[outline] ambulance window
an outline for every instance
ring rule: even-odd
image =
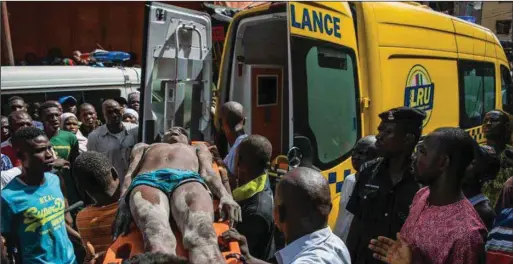
[[[292,49],[292,58],[294,97],[294,132],[310,139],[314,152],[314,165],[322,169],[330,168],[349,156],[350,151],[357,140],[359,126],[357,96],[357,80],[355,54],[353,50],[339,46],[325,44],[321,41],[304,38],[293,37],[291,45]]]
[[[490,63],[463,61],[459,61],[460,95],[460,127],[465,129],[480,126],[485,113],[495,108],[495,101],[496,97],[495,90],[495,78],[494,65]]]
[[[505,66],[501,65],[501,91],[503,110],[509,112],[507,113],[513,114],[513,95],[512,78],[510,72]]]

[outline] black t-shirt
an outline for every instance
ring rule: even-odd
[[[354,214],[354,219],[347,240],[347,244],[353,263],[381,263],[372,257],[372,252],[368,247],[370,240],[380,236],[384,236],[395,239],[397,231],[399,232],[409,213],[409,208],[414,197],[420,186],[415,180],[413,173],[409,170],[405,171],[401,180],[394,185],[387,170],[388,166],[386,159],[378,158],[363,165],[358,177],[355,187],[346,207],[348,211]]]
[[[250,254],[254,257],[260,259],[271,259],[275,252],[274,233],[274,223],[272,214],[273,206],[273,194],[268,183],[264,189],[264,190],[245,200],[239,202],[242,213],[242,222],[236,225],[237,231],[246,237]]]

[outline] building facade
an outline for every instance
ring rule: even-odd
[[[513,2],[509,1],[499,2],[494,2],[482,1],[482,10],[481,25],[488,28],[494,32],[497,36],[501,42],[512,42],[512,28],[513,6]]]

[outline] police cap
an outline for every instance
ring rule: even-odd
[[[400,122],[417,123],[421,125],[427,114],[422,110],[414,108],[408,107],[396,107],[398,108],[393,108],[380,114],[379,113],[379,118],[384,122],[393,122],[395,123]]]

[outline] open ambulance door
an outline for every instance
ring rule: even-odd
[[[204,13],[157,2],[149,2],[146,6],[145,34],[142,81],[141,86],[141,99],[143,103],[140,133],[143,142],[150,143],[157,141],[161,138],[164,132],[173,126],[181,126],[187,129],[191,140],[200,141],[208,141],[210,137],[210,110],[212,74],[211,70],[212,64],[212,33],[210,17]]]
[[[290,167],[305,166],[319,169],[329,182],[333,206],[329,219],[329,224],[333,229],[338,213],[339,200],[344,178],[352,173],[351,150],[362,134],[362,119],[360,99],[361,90],[359,78],[359,70],[357,42],[353,14],[349,4],[345,2],[287,2],[289,46],[288,69],[291,114],[290,125],[293,129],[292,147],[287,155]]]

